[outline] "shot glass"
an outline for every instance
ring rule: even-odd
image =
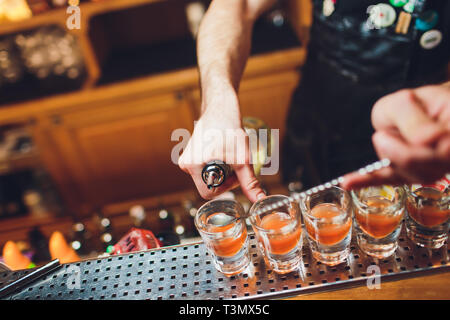
[[[438,249],[444,245],[448,237],[450,210],[450,189],[447,187],[441,189],[438,185],[432,186],[411,185],[413,186],[405,186],[406,194],[406,202],[407,214],[406,224],[407,236],[415,243],[420,246],[432,249]]]
[[[290,202],[288,197],[281,195],[273,195],[264,198],[254,203],[250,210],[249,220],[256,235],[258,240],[260,250],[267,265],[271,267],[276,272],[282,274],[290,272],[299,268],[301,260],[302,238],[301,213],[297,202]],[[284,203],[283,205],[274,210],[264,210],[258,211],[262,208],[270,208],[271,205]]]
[[[213,200],[206,203],[198,209],[195,218],[195,224],[203,240],[217,270],[228,276],[240,273],[245,270],[250,263],[250,259],[248,247],[247,228],[243,217],[245,212],[241,204],[233,200]]]
[[[370,187],[351,192],[352,199],[354,204],[354,223],[358,245],[365,254],[381,259],[391,256],[397,248],[399,235],[400,235],[405,208],[405,190],[401,187],[395,187],[385,186]]]
[[[323,263],[331,266],[339,264],[345,261],[349,254],[350,250],[352,219],[352,204],[350,196],[345,190],[337,187],[332,188],[304,197],[300,203],[302,211],[309,242],[313,257],[317,260]]]

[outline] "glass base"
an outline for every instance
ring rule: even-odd
[[[344,249],[344,250],[332,253],[321,253],[316,251],[312,251],[312,254],[315,259],[329,266],[334,266],[339,264],[345,262],[348,257],[350,252],[349,248]]]
[[[245,243],[239,252],[233,256],[227,257],[219,256],[215,255],[211,250],[208,250],[211,256],[214,265],[217,270],[227,276],[235,275],[243,272],[249,266],[251,262],[250,255],[248,249],[248,243]]]
[[[250,263],[250,259],[246,258],[233,263],[217,263],[217,262],[213,260],[215,266],[217,270],[227,276],[230,276],[235,275],[241,273],[248,267]]]
[[[292,272],[298,270],[300,267],[302,259],[302,255],[301,253],[303,245],[301,237],[300,240],[295,248],[288,253],[279,255],[280,254],[273,254],[263,249],[261,252],[264,259],[265,264],[271,268],[275,272],[279,274],[284,274]],[[261,245],[262,249],[264,247]]]
[[[265,256],[264,257],[265,263],[272,268],[273,271],[279,274],[284,274],[292,272],[298,270],[300,267],[301,262],[301,258],[299,257],[293,260],[291,260],[287,262],[283,262],[271,261]]]
[[[418,232],[412,228],[407,227],[406,229],[408,238],[410,239],[416,244],[422,247],[433,249],[438,249],[442,247],[444,245],[448,238],[447,233],[444,233],[436,235],[428,235]]]
[[[366,254],[373,257],[380,259],[386,258],[394,254],[398,246],[396,242],[384,244],[376,244],[368,242],[364,237],[358,237],[357,242],[361,250]]]

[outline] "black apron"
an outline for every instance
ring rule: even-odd
[[[390,1],[354,0],[337,0],[335,10],[331,16],[326,17],[322,10],[323,0],[314,0],[314,21],[312,25],[307,59],[302,71],[301,83],[293,97],[287,120],[287,133],[282,146],[281,168],[284,182],[299,181],[307,188],[330,180],[361,167],[377,159],[371,140],[373,129],[370,118],[372,106],[379,98],[403,88],[446,81],[446,68],[450,58],[450,0],[419,0],[407,34],[396,34],[395,29],[396,22],[387,28],[374,29],[367,23],[369,6]],[[424,32],[416,29],[414,23],[417,16],[429,10],[436,10],[440,16],[438,24],[433,28],[442,32],[444,38],[439,45],[430,50],[423,49],[420,44],[420,38]],[[402,8],[395,8],[398,15]]]

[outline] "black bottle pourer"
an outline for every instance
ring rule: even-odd
[[[218,187],[223,184],[231,172],[231,167],[224,162],[219,160],[209,161],[203,168],[202,173],[202,179],[207,186],[209,190],[213,188]]]

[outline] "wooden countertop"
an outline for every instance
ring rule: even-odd
[[[319,293],[301,295],[288,299],[291,300],[450,300],[450,272],[421,276],[407,279],[387,282],[381,281],[381,289],[369,289],[365,286]]]

